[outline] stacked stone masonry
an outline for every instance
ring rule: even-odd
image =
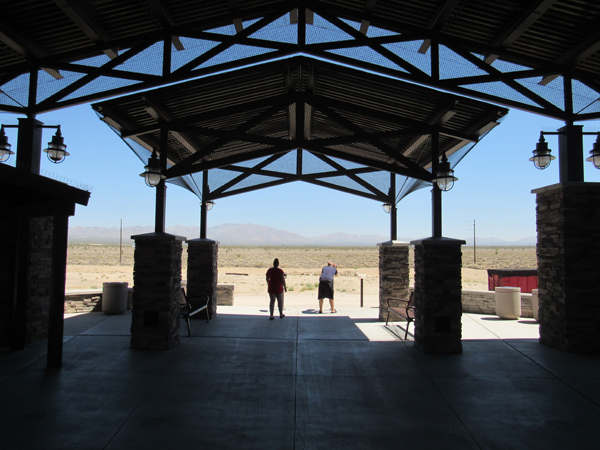
[[[461,246],[465,241],[452,240],[443,238],[431,238],[415,242],[415,348],[427,353],[438,354],[451,354],[462,353],[462,329],[461,318],[462,314],[461,291],[461,268],[462,260]]]
[[[94,289],[96,290],[76,291],[67,291],[65,294],[65,313],[68,314],[77,313],[100,312],[102,311],[102,289]],[[133,308],[133,288],[129,286],[128,290],[127,309],[130,310]]]
[[[218,242],[206,239],[187,240],[188,246],[187,296],[189,301],[192,305],[204,303],[206,294],[210,297],[208,310],[207,312],[211,320],[217,316],[217,301],[218,259]],[[204,311],[196,315],[201,318],[206,318]]]
[[[29,295],[27,313],[26,343],[31,343],[48,337],[48,323],[52,281],[52,257],[53,223],[53,217],[31,218],[30,244],[31,248],[28,279],[29,283]]]
[[[96,290],[76,291],[67,291],[65,295],[65,314],[81,313],[98,312],[102,311],[102,289],[94,289]],[[218,305],[223,305],[230,306],[234,304],[234,284],[217,284],[217,291]],[[133,287],[128,287],[128,310],[132,310]]]
[[[566,185],[556,185],[536,190],[537,198],[537,222],[538,240],[537,251],[538,263],[540,343],[565,351],[579,353],[600,353],[600,299],[597,284],[600,268],[600,183],[579,183]]]
[[[409,291],[409,244],[395,241],[390,241],[384,243],[378,244],[379,248],[379,319],[385,322],[387,315],[387,299],[391,297],[402,299],[408,299]],[[402,320],[393,314],[390,317],[390,321],[395,321]]]
[[[167,349],[179,344],[180,325],[181,271],[182,243],[183,238],[166,234],[133,236],[136,243],[134,255],[134,284],[131,335],[131,344],[132,348],[157,349]]]
[[[217,305],[228,306],[234,306],[234,292],[235,284],[222,284],[217,286],[217,295],[216,293],[217,301]]]

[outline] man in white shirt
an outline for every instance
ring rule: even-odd
[[[323,267],[319,280],[318,296],[319,304],[319,313],[323,313],[323,302],[324,298],[328,298],[330,305],[332,314],[337,312],[334,307],[334,296],[333,281],[334,277],[338,274],[336,266],[332,262],[328,262],[327,266]]]

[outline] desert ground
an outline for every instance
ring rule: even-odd
[[[219,254],[218,283],[235,283],[234,295],[235,305],[257,305],[268,304],[268,296],[266,292],[265,272],[272,264],[273,258],[279,258],[282,269],[286,272],[288,291],[285,295],[285,301],[288,306],[305,307],[315,307],[320,269],[330,261],[338,264],[338,276],[335,280],[336,307],[360,306],[361,277],[363,281],[363,305],[375,307],[378,303],[379,280],[378,275],[379,247],[305,247],[230,247],[220,246]],[[130,245],[125,247],[102,245],[77,244],[69,245],[66,290],[101,289],[104,282],[126,282],[133,286],[133,249]],[[520,269],[537,267],[535,247],[463,247],[462,289],[487,289],[487,269]],[[413,283],[413,248],[408,256],[411,266],[411,286]],[[184,248],[182,278],[186,279],[187,267],[185,263],[186,249]]]

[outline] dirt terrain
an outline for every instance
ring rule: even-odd
[[[379,285],[378,271],[379,251],[377,247],[318,248],[290,247],[223,247],[219,247],[219,283],[235,283],[235,304],[249,304],[267,301],[265,273],[272,264],[273,258],[279,258],[282,269],[287,273],[287,285],[286,304],[295,303],[299,305],[314,305],[317,294],[318,279],[321,268],[329,261],[337,262],[339,275],[335,280],[336,301],[346,305],[359,306],[362,277],[363,299],[365,305],[377,304]],[[95,245],[70,245],[68,253],[67,290],[92,289],[101,289],[103,282],[123,281],[133,285],[133,247],[126,247]],[[535,247],[478,247],[475,253],[473,247],[463,247],[462,289],[487,289],[487,269],[537,268]],[[411,247],[409,258],[411,265],[411,286],[413,283],[413,251]],[[182,278],[186,278],[187,268],[185,261],[186,251],[184,248],[184,263]]]

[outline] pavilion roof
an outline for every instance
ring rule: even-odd
[[[432,151],[439,156],[443,151],[454,165],[507,113],[506,109],[493,105],[309,57],[296,56],[96,103],[93,107],[145,161],[154,150],[159,156],[163,147],[167,149],[167,177],[199,194],[201,182],[195,175],[210,170],[212,175],[209,179],[211,199],[292,181],[305,181],[384,201],[403,196],[400,191],[410,189],[403,181],[410,178],[420,182],[431,182]],[[401,176],[398,186],[391,192],[390,172]],[[439,135],[439,149],[432,137]]]
[[[593,0],[499,0],[492,2],[473,0],[385,0],[207,0],[201,1],[165,0],[91,0],[84,2],[48,0],[20,0],[0,4],[0,110],[33,114],[189,79],[235,67],[300,53],[343,63],[451,92],[515,107],[567,121],[600,118],[600,3]]]

